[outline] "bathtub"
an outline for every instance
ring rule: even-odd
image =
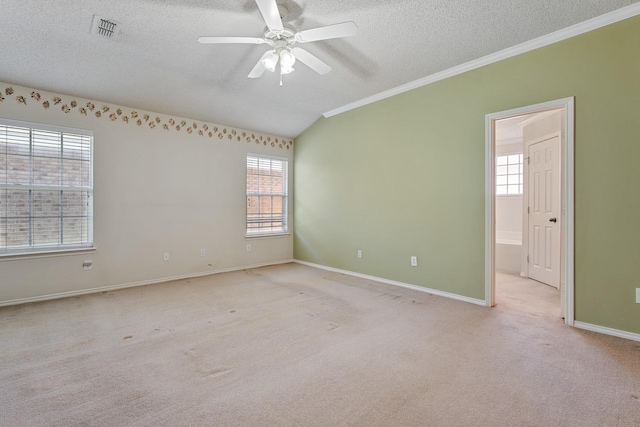
[[[522,266],[522,233],[496,230],[495,259],[495,265],[496,271],[514,274],[521,275],[523,271]]]

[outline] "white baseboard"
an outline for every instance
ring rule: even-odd
[[[14,300],[0,301],[0,307],[30,303],[70,297],[115,290],[160,283],[164,283],[170,281],[187,279],[217,274],[269,266],[295,262],[293,259],[279,261],[252,265],[247,266],[235,267],[204,272],[192,273],[176,276],[152,279],[143,281],[85,289],[51,294],[39,296],[15,299]]]
[[[294,259],[293,262],[329,271],[348,275],[374,281],[419,291],[435,295],[457,300],[478,305],[486,306],[485,301],[439,290],[429,288],[411,284],[391,280],[383,278],[335,268],[322,265]]]
[[[640,342],[640,334],[629,332],[611,328],[600,326],[578,321],[574,321],[574,327],[595,332],[627,339]]]
[[[486,306],[485,301],[438,290],[377,277],[358,273],[346,270],[339,269],[322,265],[294,259],[293,262],[329,271],[353,276],[365,279],[424,292],[431,294],[453,299],[478,305]],[[622,338],[640,342],[640,334],[600,326],[578,321],[574,321],[573,326],[577,328],[591,331]]]

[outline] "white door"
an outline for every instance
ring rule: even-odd
[[[528,276],[532,279],[539,281],[559,289],[560,278],[561,242],[560,244],[561,232],[560,204],[561,200],[560,187],[560,160],[559,156],[560,140],[561,135],[557,134],[528,145],[528,208],[529,213],[528,226]]]

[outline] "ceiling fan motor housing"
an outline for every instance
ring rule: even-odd
[[[263,38],[270,44],[274,46],[277,41],[281,41],[283,40],[287,42],[287,45],[290,45],[296,42],[295,34],[298,32],[292,27],[285,26],[281,32],[276,32],[266,27]]]

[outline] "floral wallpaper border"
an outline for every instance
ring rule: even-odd
[[[219,125],[215,125],[194,121],[178,120],[171,118],[163,121],[157,114],[154,118],[149,113],[132,110],[127,111],[119,107],[114,107],[103,103],[99,107],[92,100],[83,105],[74,99],[67,101],[58,95],[46,100],[38,91],[31,91],[30,95],[17,93],[10,85],[0,92],[0,103],[4,102],[8,97],[14,97],[17,103],[25,105],[29,102],[37,102],[45,109],[58,109],[66,114],[75,113],[87,116],[92,115],[99,119],[108,119],[113,122],[120,121],[129,124],[133,124],[139,127],[145,126],[151,129],[161,129],[165,131],[173,130],[208,138],[226,139],[232,141],[260,144],[277,148],[290,150],[293,146],[293,140],[262,135]]]

